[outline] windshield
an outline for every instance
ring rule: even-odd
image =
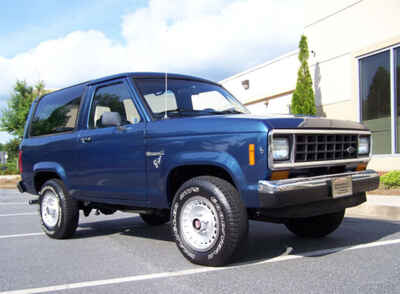
[[[165,91],[165,79],[135,79],[135,82],[151,111],[155,119],[160,119],[164,118],[166,112],[168,117],[194,116],[198,115],[221,114],[249,113],[247,109],[229,93],[223,88],[217,85],[210,83],[190,80],[174,79],[168,79],[167,91]]]

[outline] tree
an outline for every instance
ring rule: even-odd
[[[4,146],[1,142],[0,145],[0,151],[4,151]]]
[[[6,131],[21,140],[23,136],[25,123],[32,103],[36,97],[40,96],[48,92],[44,88],[44,82],[38,82],[34,87],[30,86],[24,81],[19,81],[19,79],[14,87],[14,90],[8,102],[8,106],[1,111],[0,126],[0,131]]]
[[[291,110],[293,114],[312,115],[316,115],[316,108],[315,103],[314,92],[312,86],[312,81],[308,66],[308,62],[309,54],[307,40],[306,36],[302,35],[299,45],[299,53],[298,57],[300,62],[300,67],[298,71],[298,75],[297,79],[296,88],[294,92],[292,97],[292,101]]]
[[[4,145],[4,148],[8,155],[8,161],[13,160],[17,157],[21,140],[18,138],[14,138],[10,140]]]

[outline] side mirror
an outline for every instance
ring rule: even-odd
[[[101,117],[101,124],[105,127],[115,126],[117,127],[121,126],[121,122],[122,122],[120,114],[117,112],[104,112]]]

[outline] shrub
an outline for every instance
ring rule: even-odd
[[[396,170],[398,171],[392,171],[382,176],[381,177],[380,179],[385,188],[391,188],[400,187],[400,170]]]
[[[14,157],[14,159],[10,160],[5,164],[4,165],[0,165],[0,175],[15,175],[19,174],[19,172],[17,166],[17,161]],[[5,167],[8,169],[4,169],[3,171],[3,167]]]

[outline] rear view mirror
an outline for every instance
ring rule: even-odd
[[[117,127],[121,126],[121,117],[119,113],[117,112],[104,112],[101,117],[101,124],[105,127],[115,126]]]

